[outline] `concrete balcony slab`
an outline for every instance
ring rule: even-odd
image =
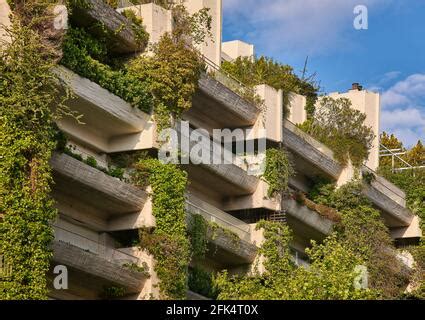
[[[229,159],[230,164],[213,164],[213,159],[224,159],[224,155],[230,152],[225,150],[219,143],[211,140],[205,133],[197,131],[198,138],[196,142],[193,138],[193,130],[189,129],[187,133],[180,125],[176,125],[180,138],[180,146],[182,143],[183,139],[188,142],[188,150],[192,151],[196,148],[201,151],[197,154],[191,153],[191,164],[183,165],[189,175],[189,179],[204,184],[207,182],[208,188],[213,189],[224,197],[250,194],[256,191],[259,180],[257,177],[250,175],[244,170],[231,162],[233,159]],[[208,155],[209,160],[206,164],[201,155]],[[198,164],[193,163],[195,160]]]
[[[332,230],[335,223],[328,219],[320,215],[316,212],[303,205],[298,204],[295,200],[291,199],[284,199],[284,208],[287,214],[288,223],[294,231],[294,233],[303,238],[308,239],[314,239],[319,240],[330,234]]]
[[[298,128],[293,124],[285,119],[283,127],[283,144],[293,155],[293,161],[296,167],[296,171],[310,177],[315,177],[320,175],[334,179],[338,179],[343,169],[341,165],[333,158],[333,152],[328,148]]]
[[[408,227],[411,223],[414,217],[413,213],[408,209],[400,204],[397,200],[397,198],[394,198],[392,193],[389,193],[388,189],[384,193],[382,186],[376,185],[379,183],[377,182],[369,184],[365,183],[363,185],[362,194],[371,201],[374,206],[381,211],[383,217],[386,225],[391,228],[398,227]]]
[[[74,73],[63,66],[59,66],[54,71],[62,81],[71,88],[75,97],[67,102],[68,107],[73,111],[82,116],[80,120],[83,123],[78,123],[74,118],[66,116],[59,120],[58,125],[63,131],[76,140],[81,142],[97,150],[105,152],[111,152],[115,140],[119,139],[121,143],[128,144],[132,142],[125,143],[123,137],[127,136],[131,137],[140,132],[150,129],[150,115],[139,110],[95,83]]]
[[[54,194],[60,194],[62,198],[67,197],[76,208],[80,202],[87,207],[93,208],[102,213],[104,219],[108,219],[122,215],[141,211],[145,203],[148,199],[148,194],[144,190],[123,182],[104,173],[86,164],[67,155],[55,153],[52,158],[51,161],[55,183],[54,188]]]
[[[111,50],[112,51],[118,54],[129,54],[144,50],[146,48],[140,48],[137,43],[135,34],[132,28],[131,22],[124,16],[105,3],[101,0],[85,0],[86,6],[76,6],[72,11],[71,20],[77,25],[81,27],[88,27],[98,23],[108,30],[108,44]]]
[[[193,105],[191,109],[184,114],[184,118],[194,123],[205,124],[200,126],[208,129],[231,128],[246,127],[254,124],[257,118],[260,113],[260,109],[253,104],[247,101],[239,95],[220,82],[216,80],[208,74],[203,73],[199,81],[199,87],[193,98]]]
[[[80,248],[71,244],[60,241],[53,241],[52,248],[54,253],[53,258],[53,264],[59,264],[67,267],[70,287],[71,291],[66,292],[72,295],[73,291],[76,296],[80,296],[92,298],[99,298],[105,287],[112,286],[120,287],[124,289],[126,295],[140,292],[147,277],[142,273],[127,269],[117,262],[107,260],[101,256]],[[55,291],[61,290],[53,290],[52,295],[55,296]]]
[[[222,268],[233,267],[253,263],[257,255],[258,247],[252,243],[242,240],[233,234],[231,234],[221,229],[216,229],[214,230],[209,230],[208,235],[209,242],[208,243],[208,250],[206,254],[206,258],[213,261]]]

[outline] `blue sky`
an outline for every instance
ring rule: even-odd
[[[397,134],[407,147],[415,144],[418,139],[425,141],[425,0],[244,0],[223,0],[223,41],[239,39],[256,45],[256,55],[266,55],[293,66],[296,72],[302,70],[306,56],[309,56],[308,72],[316,72],[324,93],[338,91],[343,92],[350,88],[352,82],[360,82],[367,89],[380,92],[382,96],[381,115],[381,129]],[[360,3],[368,8],[368,30],[356,30],[353,26],[354,17],[353,8]]]

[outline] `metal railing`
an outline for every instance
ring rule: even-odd
[[[409,170],[421,169],[425,168],[425,166],[414,166],[410,164],[399,156],[404,155],[408,152],[401,150],[403,149],[390,149],[385,146],[386,145],[380,144],[380,148],[383,148],[384,150],[381,149],[380,152],[379,157],[391,157],[392,159],[392,172],[402,171]],[[396,159],[402,162],[405,166],[400,168],[395,168],[395,159]]]
[[[121,265],[129,263],[139,264],[139,258],[118,249],[108,247],[98,242],[88,238],[82,235],[66,229],[57,225],[53,225],[55,232],[55,241],[66,243],[79,248],[83,250],[94,254],[110,262],[118,263]]]
[[[235,233],[243,240],[249,242],[251,241],[251,229],[249,225],[242,221],[194,197],[195,196],[188,195],[188,199],[186,201],[186,210],[191,214],[198,214],[202,216],[206,221],[216,223],[222,227]]]
[[[250,88],[235,77],[225,71],[219,66],[214,62],[206,57],[207,56],[202,55],[203,60],[209,68],[208,73],[211,76],[216,80],[231,90],[243,99],[256,105],[256,107],[259,102],[260,98],[256,94],[254,88]]]

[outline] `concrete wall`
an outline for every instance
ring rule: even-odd
[[[208,39],[204,43],[197,46],[201,53],[215,64],[220,65],[221,61],[222,13],[222,0],[185,0],[183,3],[190,14],[193,14],[204,8],[208,8],[210,9],[209,13],[212,18],[211,31],[212,37]],[[129,9],[135,12],[137,16],[141,17],[146,30],[150,35],[150,43],[157,43],[165,32],[171,32],[173,27],[171,11],[163,8],[155,4],[151,3],[149,4],[139,5],[118,9],[119,12]]]
[[[222,45],[222,58],[225,60],[229,61],[237,59],[239,57],[247,57],[251,58],[254,57],[254,45],[239,40],[235,40],[233,41],[223,42]]]
[[[10,27],[11,23],[9,17],[11,13],[10,7],[9,6],[6,0],[0,0],[0,45],[2,41],[8,41],[10,40],[4,30],[4,27]]]
[[[372,92],[365,90],[350,90],[345,93],[330,93],[329,96],[335,99],[341,98],[345,98],[349,99],[352,103],[352,108],[360,111],[366,115],[365,125],[372,127],[375,138],[373,142],[373,146],[370,150],[369,158],[366,163],[367,166],[373,170],[377,169],[379,165],[379,145],[380,123],[380,96],[378,93]]]
[[[212,39],[209,39],[203,44],[198,47],[202,54],[217,65],[221,65],[222,37],[222,0],[185,0],[184,4],[190,14],[195,13],[204,8],[210,8],[209,13],[212,18],[212,23],[211,27]]]
[[[147,4],[137,5],[116,10],[120,12],[127,10],[132,10],[135,14],[143,19],[143,24],[150,36],[149,41],[156,44],[164,33],[172,31],[172,20],[171,11],[165,9],[160,6],[156,5],[152,3]]]
[[[306,103],[306,97],[295,93],[290,93],[289,98],[289,113],[287,117],[288,120],[295,124],[300,124],[307,120],[307,113],[305,109]]]

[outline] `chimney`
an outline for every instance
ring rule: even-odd
[[[362,85],[361,87],[359,83],[353,83],[352,86],[352,90],[358,90],[358,91],[362,90]]]

